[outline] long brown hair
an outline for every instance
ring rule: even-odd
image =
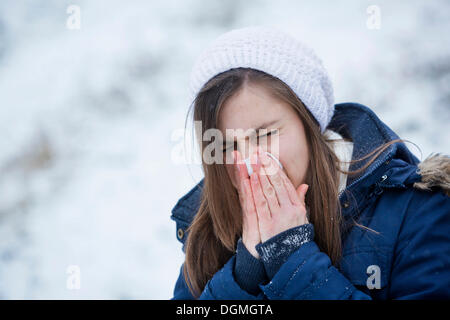
[[[394,140],[377,148],[363,158],[351,162],[362,160],[374,154],[376,155],[362,167],[353,172],[341,170],[339,160],[320,131],[319,124],[290,87],[278,79],[264,72],[249,68],[235,68],[217,75],[208,81],[199,92],[193,102],[194,110],[193,121],[201,121],[201,132],[196,132],[197,140],[202,155],[208,142],[202,140],[202,132],[212,128],[218,128],[219,113],[226,100],[234,94],[246,83],[263,84],[276,96],[297,110],[304,127],[310,152],[310,162],[305,179],[310,188],[306,196],[305,202],[309,208],[309,222],[315,225],[315,240],[319,248],[329,256],[333,264],[337,264],[342,254],[341,231],[341,209],[338,195],[339,179],[338,173],[355,174],[362,172],[390,145],[400,140]],[[228,260],[234,254],[237,241],[242,234],[242,214],[237,191],[234,187],[223,164],[208,164],[203,161],[204,181],[200,206],[188,230],[185,248],[186,257],[183,270],[185,280],[194,297],[199,297],[207,282]]]

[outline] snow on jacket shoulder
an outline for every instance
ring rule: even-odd
[[[328,256],[320,251],[314,240],[304,244],[292,254],[268,283],[260,286],[261,292],[256,297],[239,288],[232,271],[235,261],[235,254],[208,282],[199,299],[436,299],[450,299],[450,160],[448,156],[435,154],[420,162],[402,142],[389,146],[360,176],[348,178],[346,189],[340,195],[344,225],[342,229],[343,253],[338,265],[332,265]],[[399,137],[366,106],[356,103],[342,103],[336,105],[336,110],[328,128],[351,140],[354,144],[352,159],[358,159],[382,144]],[[179,200],[172,210],[171,218],[176,222],[177,238],[184,245],[187,235],[186,230],[198,210],[204,179]],[[187,287],[181,270],[174,289],[173,299],[194,299]],[[366,160],[351,164],[350,170],[356,170],[365,164]],[[365,227],[355,226],[354,221]]]

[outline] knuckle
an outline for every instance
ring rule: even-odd
[[[267,196],[272,197],[275,195],[275,191],[273,187],[271,186],[267,186],[265,190],[265,191],[267,195]]]

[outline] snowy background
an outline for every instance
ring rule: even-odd
[[[269,1],[169,0],[161,1],[1,0],[0,8],[0,299],[170,299],[184,257],[169,213],[177,200],[202,178],[200,165],[179,162],[185,118],[188,106],[188,77],[195,58],[206,45],[220,34],[234,28],[257,24],[273,25],[286,30],[312,47],[322,59],[334,83],[336,102],[359,102],[370,107],[402,137],[416,143],[422,151],[410,144],[411,150],[421,159],[433,152],[450,153],[450,88],[450,1],[344,1]],[[80,29],[73,29],[73,11],[67,11],[71,4],[80,8]],[[80,288],[68,285],[72,265],[79,271]]]

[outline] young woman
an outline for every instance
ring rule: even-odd
[[[201,131],[196,132],[203,155],[213,142],[202,135],[210,128],[223,132],[223,140],[218,139],[224,162],[203,161],[204,178],[174,206],[171,218],[177,222],[177,237],[182,243],[186,258],[175,286],[173,299],[429,299],[450,297],[450,161],[448,156],[436,154],[421,162],[410,152],[402,140],[367,107],[357,103],[334,104],[333,91],[327,72],[313,51],[287,34],[271,27],[250,27],[231,31],[219,37],[198,59],[193,69],[191,83],[195,121],[201,121]],[[251,175],[242,158],[251,158]],[[255,132],[256,137],[242,132]],[[227,135],[227,129],[236,135]],[[279,160],[280,165],[269,154]]]

